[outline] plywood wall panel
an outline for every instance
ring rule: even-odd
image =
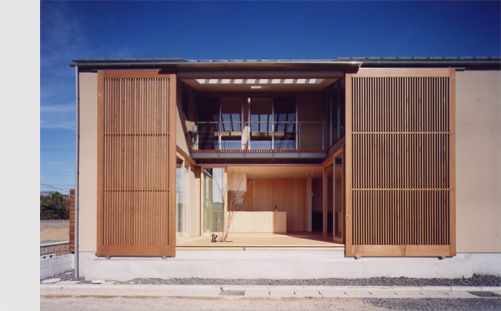
[[[276,205],[279,211],[283,211],[287,212],[287,232],[298,232],[307,231],[306,212],[307,207],[306,200],[306,178],[272,179],[252,179],[248,179],[247,190],[244,200],[244,205],[243,209],[246,211],[273,211]]]

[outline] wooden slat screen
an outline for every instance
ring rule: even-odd
[[[175,208],[171,198],[175,198],[175,126],[173,109],[175,92],[175,78],[171,75],[160,75],[154,71],[99,71],[100,128],[99,135],[100,143],[99,191],[101,195],[98,204],[99,214],[98,233],[98,255],[109,256],[175,256]]]
[[[454,155],[453,128],[453,74],[451,70],[407,70],[367,70],[350,76],[349,95],[350,123],[349,128],[351,155],[351,179],[347,194],[351,197],[349,206],[351,217],[350,231],[351,236],[347,250],[348,256],[375,255],[442,256],[455,254],[455,216],[453,194],[453,159]]]

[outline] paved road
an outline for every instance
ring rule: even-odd
[[[263,311],[267,310],[271,311],[288,310],[337,310],[342,311],[365,310],[369,311],[384,310],[466,310],[470,311],[481,310],[501,310],[501,299],[497,298],[461,299],[378,299],[314,298],[282,298],[278,299],[268,298],[238,298],[234,297],[216,298],[186,298],[164,297],[146,297],[142,296],[132,297],[105,297],[61,296],[53,295],[47,296],[41,295],[41,310],[60,311],[72,310],[77,311],[98,311],[149,310],[155,311],[164,310],[255,310]]]

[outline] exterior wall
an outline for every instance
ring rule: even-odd
[[[200,236],[201,231],[200,224],[201,211],[200,206],[200,193],[201,181],[199,172],[201,170],[191,164],[186,175],[187,180],[186,185],[187,189],[186,204],[186,210],[187,216],[186,225],[187,227],[185,232],[184,232],[177,236],[188,237]],[[176,146],[188,155],[190,154],[190,148],[188,145],[189,136],[186,135],[187,131],[190,130],[189,126],[193,124],[185,114],[182,108],[182,98],[180,94],[187,96],[189,95],[189,115],[195,114],[195,107],[194,92],[187,88],[183,93],[180,86],[178,86],[177,106],[176,113]],[[185,160],[186,166],[190,164]]]
[[[79,250],[96,252],[97,234],[97,73],[79,73],[80,120],[80,138],[79,161],[79,219]]]
[[[189,154],[189,150],[188,145],[185,134],[187,132],[186,125],[186,117],[183,111],[182,110],[182,100],[181,96],[177,96],[176,123],[176,145],[181,149],[187,154]],[[181,87],[178,86],[177,91],[177,95],[181,94]]]
[[[501,71],[465,71],[456,73],[456,168],[457,252],[501,252],[501,160],[501,81]],[[96,252],[97,227],[97,73],[79,73],[80,114],[79,189],[79,251]],[[200,179],[196,177],[196,173],[190,170],[189,177],[190,204],[189,211],[200,217]],[[184,150],[188,150],[182,128],[183,112],[178,108],[177,120],[176,143]],[[189,228],[190,234],[197,235],[199,228],[195,225],[201,222],[199,218],[193,220]],[[310,111],[314,111],[309,104],[304,104]]]
[[[470,71],[456,72],[456,204],[457,218],[456,222],[457,234],[457,252],[501,252],[501,71]]]

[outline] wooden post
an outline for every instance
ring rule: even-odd
[[[306,180],[306,203],[307,207],[306,228],[308,232],[312,232],[312,175],[308,173]]]
[[[341,222],[342,228],[341,233],[342,231],[342,241],[343,245],[345,243],[346,235],[346,207],[345,196],[346,198],[345,189],[346,185],[345,184],[346,177],[345,176],[345,172],[346,168],[345,163],[345,151],[343,147],[343,151],[341,153],[342,173],[341,171],[341,211],[342,209],[341,217],[342,221]]]
[[[327,173],[327,168],[323,166],[322,171],[322,225],[322,232],[323,236],[327,236],[328,229],[327,226],[327,218],[328,210],[327,212],[328,206],[327,208],[328,202],[328,198],[327,194],[328,190]]]
[[[353,74],[346,74],[345,83],[345,88],[346,92],[345,97],[345,143],[343,155],[344,159],[344,173],[345,211],[345,256],[353,256],[352,233],[352,158],[352,95],[352,78]]]
[[[332,181],[333,179],[332,186],[332,214],[333,230],[332,235],[333,233],[333,240],[336,240],[336,229],[337,225],[335,220],[336,210],[336,156],[335,157],[334,155],[332,167],[333,171]]]

